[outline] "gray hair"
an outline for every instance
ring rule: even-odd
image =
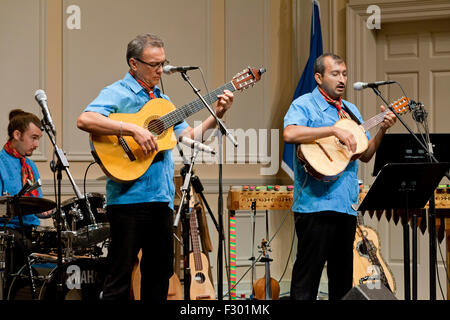
[[[339,64],[344,62],[344,60],[339,56],[335,54],[331,53],[324,53],[315,60],[314,67],[314,74],[318,73],[322,75],[323,77],[325,69],[324,60],[326,57],[330,57]]]
[[[149,46],[154,47],[163,48],[164,44],[163,40],[157,36],[152,34],[143,34],[138,36],[129,43],[127,47],[127,52],[126,56],[127,60],[127,64],[129,65],[129,60],[132,58],[140,58],[144,49]]]

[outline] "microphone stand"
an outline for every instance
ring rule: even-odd
[[[190,246],[189,240],[190,220],[190,212],[189,208],[190,196],[190,188],[191,176],[193,172],[193,167],[197,156],[199,152],[198,148],[194,148],[190,164],[185,164],[185,166],[181,169],[181,173],[184,178],[183,186],[181,187],[182,195],[177,213],[173,225],[175,230],[178,226],[180,219],[182,220],[182,232],[183,246],[184,268],[184,296],[185,300],[189,300],[190,296],[189,276],[190,276],[189,256]]]
[[[429,260],[430,268],[429,272],[430,292],[430,300],[436,300],[436,235],[435,212],[435,196],[434,192],[429,201],[428,219],[429,231]],[[378,89],[378,85],[372,88],[376,95],[381,98],[388,108],[395,114],[397,118],[415,139],[427,154],[429,158],[430,163],[440,163],[434,156],[430,140],[428,127],[427,123],[425,126],[426,134],[426,138],[428,142],[428,147],[420,140],[393,108],[386,100]],[[416,219],[413,219],[413,230],[415,233],[416,223]],[[450,175],[447,171],[446,175],[450,180]],[[415,291],[418,287],[414,284]],[[414,297],[416,297],[416,293],[414,291]],[[413,244],[416,243],[413,238]],[[415,253],[413,257],[417,257]],[[409,296],[409,291],[408,294],[404,296]],[[417,281],[414,278],[413,281]],[[423,120],[425,120],[426,116]]]
[[[52,172],[57,172],[57,198],[56,215],[57,241],[58,245],[57,250],[57,265],[59,270],[62,266],[62,238],[61,240],[62,226],[61,209],[62,205],[61,198],[62,192],[61,192],[62,170],[66,172],[70,182],[78,199],[82,199],[84,198],[74,180],[69,170],[69,163],[63,150],[59,148],[56,142],[56,136],[51,129],[48,120],[44,117],[41,122],[54,148],[54,152],[57,157],[57,164],[52,159],[50,166]],[[62,300],[63,286],[63,272],[61,272],[57,279],[56,300]],[[69,243],[72,241],[69,238]],[[73,235],[69,235],[70,238]]]
[[[194,86],[185,72],[181,72],[182,78],[190,85],[194,92],[200,99],[210,113],[215,119],[217,123],[219,128],[218,132],[219,148],[219,185],[218,208],[218,227],[219,231],[218,238],[218,253],[217,288],[217,292],[218,300],[223,300],[223,250],[224,252],[223,243],[225,239],[223,227],[223,190],[222,167],[222,160],[223,156],[222,149],[223,146],[222,141],[222,135],[225,135],[233,144],[236,148],[239,145],[227,129],[222,121],[217,116],[215,113],[199,92],[201,91]]]

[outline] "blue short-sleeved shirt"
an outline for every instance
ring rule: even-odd
[[[294,152],[294,173],[295,177],[294,186],[294,199],[296,200],[292,208],[293,212],[308,213],[324,211],[332,211],[356,215],[356,211],[350,205],[358,203],[358,161],[352,161],[337,180],[329,182],[318,181],[307,173],[302,165],[297,159]],[[284,119],[284,128],[290,125],[298,125],[310,127],[316,127],[333,126],[339,119],[338,113],[335,107],[327,103],[321,94],[317,87],[312,92],[301,96],[293,101]],[[358,119],[363,122],[361,115],[357,107],[348,101],[342,100],[345,104]],[[295,198],[304,184],[305,184],[301,194]],[[371,136],[367,133],[369,140]]]
[[[22,188],[22,183],[21,170],[22,166],[19,159],[10,155],[3,148],[0,152],[0,195],[17,195]],[[23,212],[23,222],[25,226],[36,226],[40,225],[40,221],[34,214],[30,214]],[[32,160],[26,158],[26,162],[32,170],[36,181],[40,178],[39,173],[35,164]],[[19,222],[18,217],[14,217],[8,222],[7,227],[15,229],[19,226]],[[41,188],[38,188],[39,197],[42,197],[42,193]],[[0,221],[3,222],[0,217]]]
[[[152,164],[146,172],[141,177],[134,181],[127,183],[118,183],[108,178],[106,185],[107,205],[155,202],[168,202],[171,209],[173,209],[173,201],[175,193],[175,189],[173,180],[174,166],[171,150],[161,152],[163,155],[163,159]],[[128,72],[124,78],[103,89],[95,99],[88,105],[84,111],[96,112],[108,117],[110,113],[137,113],[150,99],[147,93]],[[184,120],[183,122],[174,126],[174,132],[177,137],[189,126]],[[161,93],[159,88],[155,86],[154,93],[157,98],[163,98],[170,101],[169,97]]]

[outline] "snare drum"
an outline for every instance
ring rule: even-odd
[[[105,276],[106,258],[79,258],[69,262],[64,263],[59,269],[54,261],[50,256],[48,260],[41,256],[40,258],[33,260],[32,266],[37,295],[40,300],[56,300],[58,297],[57,287],[59,279],[62,279],[62,300],[99,300],[102,289]],[[23,266],[14,278],[8,291],[8,300],[31,300],[31,289],[26,266]]]

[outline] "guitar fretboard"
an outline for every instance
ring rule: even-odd
[[[197,222],[196,214],[195,210],[193,210],[190,215],[190,223],[191,239],[193,251],[195,266],[195,270],[201,270],[203,269],[200,251],[200,247]]]
[[[190,103],[183,106],[159,118],[162,123],[164,127],[163,131],[171,127],[203,109],[205,106],[200,98]],[[203,96],[204,99],[209,105],[213,103],[218,100],[217,96],[223,94],[223,90],[228,90],[234,93],[235,88],[232,82],[226,84]]]
[[[388,113],[389,109],[387,109],[387,110],[371,118],[363,123],[362,126],[363,127],[366,132],[380,123],[384,120],[384,116]]]

